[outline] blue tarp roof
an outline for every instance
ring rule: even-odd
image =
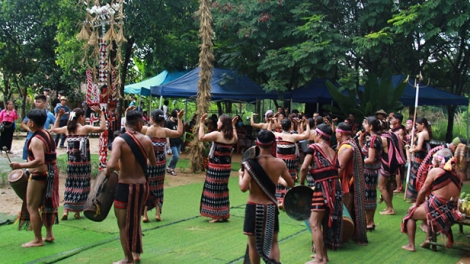
[[[468,105],[469,99],[465,97],[456,95],[421,83],[420,82],[418,102],[418,105]],[[416,93],[416,89],[414,87],[414,80],[410,79],[404,92],[400,100],[405,106],[414,106],[415,102]],[[404,75],[393,75],[392,80],[393,86],[396,87],[405,80],[406,76]]]
[[[249,102],[254,101],[257,99],[278,99],[279,96],[277,92],[266,93],[262,87],[244,75],[240,75],[234,70],[214,68],[211,81],[211,100],[229,100]],[[181,97],[188,98],[197,96],[200,67],[188,72],[188,73],[173,81],[162,85],[151,87],[151,94],[165,97]]]
[[[294,102],[309,103],[329,103],[333,100],[326,86],[326,79],[320,79],[316,78],[307,84],[298,88],[292,92],[292,98]],[[469,99],[465,97],[457,95],[422,84],[420,84],[418,105],[468,105]],[[404,106],[414,106],[416,90],[413,85],[415,84],[411,80],[407,85],[403,94],[398,101],[402,102]],[[394,75],[392,78],[392,82],[394,87],[398,86],[405,79],[406,75]],[[363,86],[358,89],[363,89]]]
[[[155,86],[167,83],[172,81],[182,76],[188,72],[189,71],[176,72],[170,73],[166,70],[155,76],[140,82],[132,84],[125,85],[124,92],[124,93],[133,94],[138,94],[144,96],[149,96],[150,94],[150,87]]]
[[[294,102],[305,103],[315,103],[330,104],[333,99],[328,90],[326,84],[327,79],[319,78],[315,78],[308,83],[292,91],[292,97],[291,97]]]

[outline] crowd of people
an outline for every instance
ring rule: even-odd
[[[308,116],[293,110],[290,114],[280,107],[276,112],[269,110],[264,114],[264,122],[254,123],[254,113],[251,117],[251,126],[259,131],[255,140],[255,154],[244,160],[238,173],[240,191],[249,191],[243,231],[248,237],[249,256],[252,263],[258,263],[262,259],[268,263],[280,263],[280,255],[277,237],[279,230],[278,210],[283,210],[285,194],[296,185],[306,185],[314,189],[310,204],[311,213],[308,222],[312,236],[313,263],[326,263],[328,259],[327,249],[336,250],[342,245],[343,214],[351,215],[355,227],[352,239],[360,245],[368,245],[367,233],[376,230],[375,217],[378,202],[387,205],[380,215],[394,215],[393,194],[405,192],[407,198],[412,204],[402,223],[402,231],[408,235],[409,243],[402,249],[415,252],[416,220],[423,220],[421,227],[424,231],[431,227],[448,236],[450,245],[452,241],[450,226],[460,218],[456,204],[466,172],[466,142],[458,137],[448,144],[431,148],[432,130],[426,118],[408,119],[403,126],[403,115],[379,110],[372,116],[365,117],[361,125],[357,124],[354,115],[350,114],[343,122],[318,113]],[[68,212],[75,212],[74,218],[79,219],[90,190],[91,168],[88,134],[103,132],[106,128],[105,115],[99,107],[76,108],[71,111],[66,107],[67,99],[62,96],[54,109],[55,115],[48,111],[48,95],[38,95],[35,99],[35,107],[22,122],[22,126],[28,133],[23,153],[26,163],[10,163],[12,169],[27,169],[31,176],[27,191],[26,203],[35,237],[33,241],[23,244],[24,247],[40,246],[55,239],[52,233],[52,225],[58,221],[58,172],[56,164],[56,148],[65,147],[68,155],[64,200],[64,213],[61,220],[68,220]],[[114,203],[125,259],[119,263],[132,263],[140,259],[142,248],[141,222],[150,222],[147,211],[156,208],[155,221],[162,221],[165,174],[177,176],[175,169],[181,150],[184,129],[182,118],[184,111],[166,108],[154,110],[147,121],[141,111],[137,111],[135,103],[126,110],[122,134],[113,141],[111,156],[104,173],[108,175],[119,170],[119,180]],[[198,125],[197,138],[202,142],[210,142],[209,161],[200,201],[200,215],[209,218],[209,223],[228,222],[230,215],[229,182],[233,152],[240,149],[254,151],[250,141],[239,142],[248,135],[242,128],[241,116],[213,115],[208,121],[205,113],[199,119],[195,116],[191,122]],[[0,120],[7,125],[18,117],[8,102],[7,108],[0,113]],[[100,116],[99,126],[86,125],[85,120],[93,111]],[[11,150],[11,136],[2,136],[0,143]],[[63,141],[52,137],[50,132],[64,136]],[[44,241],[41,234],[41,225],[47,227]],[[171,148],[172,158],[167,160],[167,150]],[[428,237],[421,247],[430,247]],[[43,208],[41,216],[38,208],[42,202]],[[404,181],[409,170],[409,181]]]

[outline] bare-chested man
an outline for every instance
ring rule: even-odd
[[[256,143],[260,150],[260,154],[257,158],[243,162],[242,167],[239,172],[239,184],[240,188],[243,192],[250,191],[246,207],[244,227],[244,234],[248,235],[248,241],[250,261],[252,264],[256,264],[260,263],[260,256],[267,263],[280,263],[280,254],[277,237],[279,229],[278,212],[275,194],[277,182],[281,182],[290,188],[294,186],[294,182],[290,176],[285,163],[281,160],[271,155],[271,148],[275,141],[275,137],[272,132],[265,130],[261,130],[258,134]],[[257,227],[262,227],[261,233],[257,233]],[[264,246],[268,241],[272,242],[271,246]]]
[[[265,114],[264,116],[265,118],[265,123],[255,123],[253,117],[259,114],[253,113],[252,113],[250,121],[250,125],[253,127],[266,130],[268,128],[268,124],[273,116],[273,112],[272,110],[268,110]]]
[[[453,243],[453,239],[450,226],[461,218],[457,208],[457,203],[461,189],[461,181],[452,165],[449,163],[449,159],[452,159],[452,152],[448,149],[441,149],[435,155],[432,161],[434,168],[429,171],[425,183],[419,192],[415,203],[409,208],[408,213],[403,220],[402,227],[402,232],[407,233],[409,242],[401,248],[414,252],[415,247],[416,220],[427,220],[439,232],[447,236],[450,247]],[[421,247],[426,248],[430,247],[429,240],[429,233]],[[430,195],[426,201],[426,196],[430,191]]]
[[[56,145],[51,135],[44,128],[47,118],[47,112],[42,109],[32,109],[27,116],[28,120],[26,124],[28,130],[33,133],[31,139],[27,142],[28,162],[24,163],[19,163],[13,162],[9,164],[12,169],[21,169],[28,168],[31,175],[27,186],[26,203],[28,211],[30,215],[30,224],[36,238],[33,241],[23,244],[22,247],[29,247],[44,246],[44,241],[53,243],[54,239],[52,231],[52,225],[57,221],[57,209],[59,205],[59,200],[58,185],[59,177],[56,162]],[[46,236],[43,241],[41,230],[43,224],[46,228]],[[43,204],[42,215],[39,214],[39,209]]]
[[[142,113],[133,110],[126,113],[126,130],[127,132],[113,141],[112,152],[105,173],[108,175],[117,169],[119,163],[126,166],[121,166],[119,174],[119,182],[117,188],[114,202],[115,214],[117,219],[120,232],[120,240],[125,255],[125,259],[114,263],[133,263],[140,260],[140,255],[143,251],[142,246],[142,234],[140,220],[149,192],[149,188],[146,176],[146,163],[147,158],[152,166],[156,166],[156,160],[151,139],[140,133],[143,125]],[[143,164],[139,163],[139,160],[144,160]],[[137,205],[138,206],[128,206],[128,204]],[[131,149],[136,148],[136,153]],[[130,146],[128,142],[132,142]],[[134,153],[138,154],[135,157]]]

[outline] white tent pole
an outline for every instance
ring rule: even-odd
[[[160,96],[159,108],[157,109],[161,109],[162,107],[162,102],[163,98],[164,97]]]

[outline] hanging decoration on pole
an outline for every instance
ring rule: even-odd
[[[411,133],[410,149],[414,143],[415,125],[416,123],[417,113],[419,102],[419,95],[420,83],[423,79],[421,72],[415,77],[414,86],[416,88],[415,97],[414,111],[413,118],[413,123]],[[412,164],[408,164],[407,172],[406,177],[406,182],[404,194],[404,200],[406,200],[406,194],[408,187],[409,183]],[[410,163],[412,163],[413,157],[411,157]],[[408,76],[405,81],[406,82],[408,82]]]
[[[121,52],[121,44],[126,41],[123,34],[124,24],[123,6],[126,0],[112,0],[108,3],[101,4],[101,0],[95,0],[88,2],[80,1],[79,4],[84,4],[87,12],[85,21],[83,21],[81,30],[76,39],[84,41],[84,56],[81,63],[85,65],[87,69],[86,73],[87,83],[86,100],[90,106],[100,106],[105,113],[107,124],[107,129],[100,134],[99,165],[100,170],[106,167],[109,135],[113,133],[115,118],[114,110],[118,100],[122,97],[117,88],[120,84],[120,73],[122,61]],[[100,119],[93,114],[90,118],[90,124],[95,125]],[[115,55],[111,56],[111,49],[113,49]]]

